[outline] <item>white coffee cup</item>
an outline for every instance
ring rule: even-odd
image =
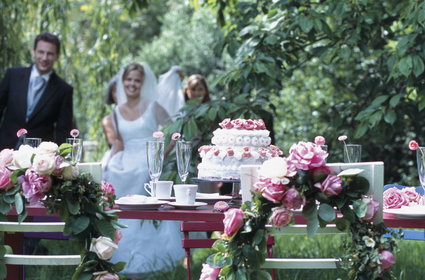
[[[177,204],[186,205],[193,205],[195,204],[196,194],[198,187],[198,185],[192,184],[177,184],[173,186],[175,195],[176,201]]]
[[[149,183],[145,183],[144,186],[145,190],[153,197],[155,197],[159,199],[168,199],[171,197],[171,193],[173,184],[173,181],[159,181],[154,184],[151,180]]]

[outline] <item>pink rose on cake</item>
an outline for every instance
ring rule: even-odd
[[[224,129],[229,129],[233,128],[233,124],[230,118],[227,118],[225,119],[220,123],[219,124],[220,127]]]
[[[231,123],[232,123],[234,128],[239,129],[243,129],[245,124],[245,120],[241,119],[235,119],[237,120],[232,120]]]
[[[408,197],[410,203],[411,202],[418,202],[421,196],[416,192],[416,188],[414,187],[406,187],[399,190],[402,192]]]
[[[249,119],[247,120],[245,120],[244,127],[244,129],[249,130],[253,130],[257,127],[256,126],[253,120]]]
[[[244,146],[243,151],[242,157],[247,157],[245,158],[251,157],[251,152],[249,147],[245,147]]]
[[[228,149],[227,147],[227,155],[229,156],[233,156],[234,154],[234,150],[233,149],[229,147]]]
[[[395,186],[384,191],[383,196],[383,201],[384,207],[385,209],[400,208],[403,206],[405,206],[409,205],[410,201],[409,197],[406,193],[401,191],[397,188]]]
[[[254,122],[256,125],[256,129],[258,130],[262,130],[266,129],[266,127],[264,121],[261,119],[257,120],[254,120]]]

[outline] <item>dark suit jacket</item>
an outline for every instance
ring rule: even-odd
[[[9,68],[0,84],[0,149],[9,148],[14,148],[18,140],[16,133],[20,128],[25,128],[28,132],[27,137],[38,137],[45,141],[54,141],[59,144],[64,143],[70,131],[73,127],[73,105],[72,100],[73,88],[63,80],[53,71],[44,92],[27,122],[26,117],[28,88],[31,71],[31,67],[23,67]]]

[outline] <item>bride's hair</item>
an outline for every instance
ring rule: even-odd
[[[124,68],[123,76],[122,74],[122,80],[124,80],[130,72],[135,70],[141,72],[143,79],[145,75],[145,71],[143,66],[137,63],[132,63],[128,65]]]

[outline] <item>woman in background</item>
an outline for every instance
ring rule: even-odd
[[[211,99],[210,100],[209,90],[205,79],[202,75],[198,74],[193,74],[188,78],[186,88],[185,86],[184,93],[184,97],[185,101],[191,100],[195,100],[200,99],[202,103],[206,103],[210,101]]]

